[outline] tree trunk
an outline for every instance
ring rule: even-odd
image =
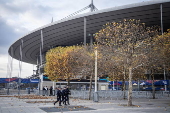
[[[121,91],[124,91],[124,79],[122,82]]]
[[[126,99],[126,89],[125,80],[123,80],[123,99]]]
[[[88,100],[91,100],[91,96],[92,84],[92,73],[90,77],[90,82],[89,91],[89,95]]]
[[[125,82],[126,70],[125,65],[124,68],[124,73],[123,86],[123,99],[126,99],[126,86]]]
[[[128,96],[128,106],[132,106],[132,68],[130,66],[129,71],[129,83]]]
[[[155,98],[155,92],[154,79],[154,75],[152,75],[152,94],[154,100]]]
[[[67,86],[71,87],[70,86],[70,77],[68,77],[67,80]]]

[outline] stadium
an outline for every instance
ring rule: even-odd
[[[37,65],[37,67],[43,67],[43,65],[45,61],[45,55],[48,50],[55,47],[61,46],[82,45],[84,44],[93,42],[93,34],[94,34],[100,30],[105,23],[110,22],[117,21],[115,22],[120,21],[124,19],[138,19],[142,21],[140,22],[146,23],[146,26],[150,26],[157,25],[161,27],[163,32],[170,28],[170,0],[154,0],[152,1],[144,2],[116,7],[111,8],[102,10],[99,10],[87,13],[74,16],[62,19],[63,20],[56,21],[41,27],[34,30],[24,36],[20,38],[10,46],[8,52],[11,57],[20,61],[28,63]],[[42,73],[41,71],[39,75]]]

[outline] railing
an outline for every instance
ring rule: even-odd
[[[21,91],[17,90],[11,89],[8,89],[4,90],[0,90],[0,95],[14,95],[23,94],[27,94],[27,91],[25,90],[19,90]]]
[[[47,90],[39,90],[41,91],[37,90],[29,90],[31,89],[25,90],[20,90],[20,91],[16,89],[6,89],[4,90],[0,90],[0,95],[18,95],[18,94],[22,95],[25,94],[23,95],[27,94],[31,94],[40,95],[49,96],[50,94],[50,90],[45,91]],[[55,95],[55,90],[53,90],[52,95]]]
[[[50,95],[50,91],[48,90],[49,91],[41,90],[42,91],[36,90],[20,90],[20,91],[16,89],[6,89],[4,90],[0,90],[0,95],[16,95],[21,94],[19,95],[32,94],[39,95],[48,96]],[[124,98],[124,94],[125,95],[125,99],[126,97],[127,99],[128,91],[116,91],[104,90],[102,91],[98,91],[99,98],[102,99],[117,99]],[[89,97],[89,91],[85,90],[86,91],[75,90],[71,90],[71,95],[69,96],[73,98],[84,99],[88,99]],[[152,91],[133,91],[132,93],[132,97],[135,98],[152,98]],[[155,98],[157,98],[170,97],[170,91],[155,91]],[[92,100],[93,96],[94,91],[91,92],[91,97],[90,97]],[[53,94],[51,95],[55,96],[55,92],[57,91],[53,90]]]
[[[38,90],[24,90],[10,89],[6,89],[4,90],[0,90],[0,95],[20,95],[18,94],[22,95],[25,94],[23,95],[28,94],[38,94]]]
[[[105,90],[107,91],[98,91],[99,98],[104,99],[115,99],[124,98],[124,92],[125,94],[125,98],[127,98],[128,92],[129,91],[111,91]],[[80,91],[72,90],[71,93],[70,97],[75,98],[84,99],[88,99],[89,97],[89,91]],[[152,92],[150,91],[133,91],[132,93],[132,97],[135,98],[152,98]],[[168,91],[155,91],[155,97],[158,98],[166,97],[170,97],[170,92]],[[93,96],[93,91],[91,94],[91,99]]]

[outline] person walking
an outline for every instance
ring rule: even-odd
[[[48,96],[48,87],[46,85],[45,90],[45,95]]]
[[[46,90],[44,85],[43,89],[42,94],[43,92],[43,96],[45,96],[45,92]]]
[[[66,100],[66,95],[67,91],[66,93],[66,87],[64,87],[62,91],[62,101],[64,105],[68,105],[66,104],[67,98]]]
[[[54,102],[54,106],[57,102],[59,102],[59,106],[63,106],[61,104],[62,99],[61,101],[62,95],[61,88],[59,86],[56,94],[57,94],[57,101]]]
[[[65,93],[65,101],[66,101],[68,105],[70,105],[69,100],[69,95],[71,95],[71,93],[68,86],[66,86]]]
[[[54,95],[53,94],[53,87],[51,85],[50,90],[50,96]]]

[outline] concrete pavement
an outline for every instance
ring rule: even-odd
[[[128,107],[124,105],[128,104],[127,103],[127,100],[120,99],[116,99],[110,100],[109,99],[105,100],[101,100],[98,102],[97,103],[90,100],[70,99],[70,104],[72,105],[59,107],[58,104],[58,102],[54,107],[53,103],[56,99],[56,97],[52,97],[48,99],[19,99],[15,97],[1,97],[0,95],[0,113],[45,113],[49,112],[54,113],[105,113],[103,112],[110,113],[157,113],[170,113],[170,97],[155,99],[149,99],[145,98],[133,99],[133,103],[135,106]]]

